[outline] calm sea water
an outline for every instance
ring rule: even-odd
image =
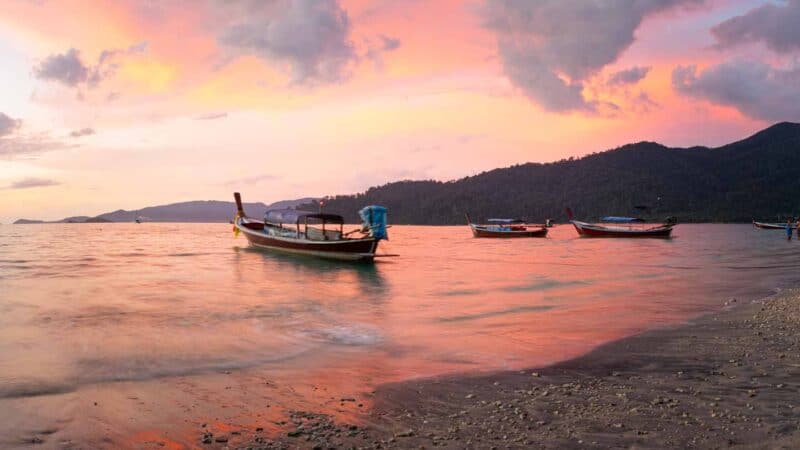
[[[148,224],[0,226],[0,446],[22,446],[37,439],[52,447],[80,444],[103,446],[195,445],[199,426],[204,422],[221,429],[256,426],[274,427],[287,410],[316,409],[356,419],[370,405],[370,393],[378,384],[441,374],[529,367],[577,356],[602,343],[654,327],[675,324],[719,308],[734,298],[741,302],[763,297],[800,280],[800,242],[787,242],[782,231],[753,230],[749,225],[679,225],[672,240],[581,240],[569,226],[555,227],[547,239],[511,240],[473,240],[467,227],[394,226],[383,249],[400,255],[366,267],[276,255],[250,249],[244,237],[234,238],[228,224]]]

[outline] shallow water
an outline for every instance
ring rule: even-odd
[[[271,424],[287,410],[318,409],[357,420],[358,413],[369,408],[369,394],[378,384],[433,375],[538,366],[582,354],[599,344],[650,328],[678,323],[719,308],[735,297],[739,302],[762,297],[800,281],[800,242],[787,242],[782,231],[755,230],[749,225],[679,225],[672,240],[624,240],[580,239],[567,225],[554,228],[547,239],[507,240],[473,240],[467,227],[393,227],[383,250],[400,256],[361,266],[269,254],[248,248],[244,237],[234,238],[227,224],[148,224],[0,226],[0,446],[24,446],[34,438],[54,447],[75,444],[145,447],[150,444],[195,445],[199,424],[208,422],[221,429]]]

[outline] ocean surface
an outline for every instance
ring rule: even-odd
[[[787,242],[783,231],[754,230],[750,225],[679,225],[672,240],[581,239],[569,225],[553,228],[547,239],[499,240],[473,239],[467,227],[393,226],[382,251],[398,255],[366,266],[270,254],[249,248],[243,236],[235,238],[228,224],[69,224],[0,226],[0,447],[26,447],[32,443],[55,448],[75,445],[142,448],[197,446],[202,424],[227,431],[258,426],[277,431],[284,413],[295,410],[323,411],[355,421],[370,407],[371,393],[380,384],[436,375],[534,367],[580,355],[603,343],[653,328],[678,324],[730,304],[762,298],[800,281],[800,241]]]

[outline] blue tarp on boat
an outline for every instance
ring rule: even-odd
[[[526,221],[522,219],[502,218],[490,218],[487,222],[494,223],[512,224],[519,223],[525,223]]]
[[[363,208],[359,211],[359,215],[364,223],[363,224],[364,228],[368,228],[372,237],[379,239],[388,239],[387,226],[387,208],[376,205],[371,205]]]
[[[503,226],[491,225],[486,227],[487,232],[488,231],[503,232],[508,232],[513,231],[511,227]]]
[[[601,218],[601,222],[614,223],[640,223],[645,221],[640,218],[629,217],[611,216],[608,216]]]

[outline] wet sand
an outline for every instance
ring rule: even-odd
[[[422,448],[577,448],[694,448],[799,448],[800,438],[797,433],[800,420],[800,354],[800,290],[791,290],[764,302],[740,305],[675,328],[657,330],[604,345],[581,357],[541,369],[410,381],[382,386],[369,399],[345,398],[341,403],[362,402],[372,404],[361,425],[338,423],[330,417],[310,411],[292,412],[276,431],[273,423],[231,435],[205,428],[198,430],[197,445],[208,448]]]

